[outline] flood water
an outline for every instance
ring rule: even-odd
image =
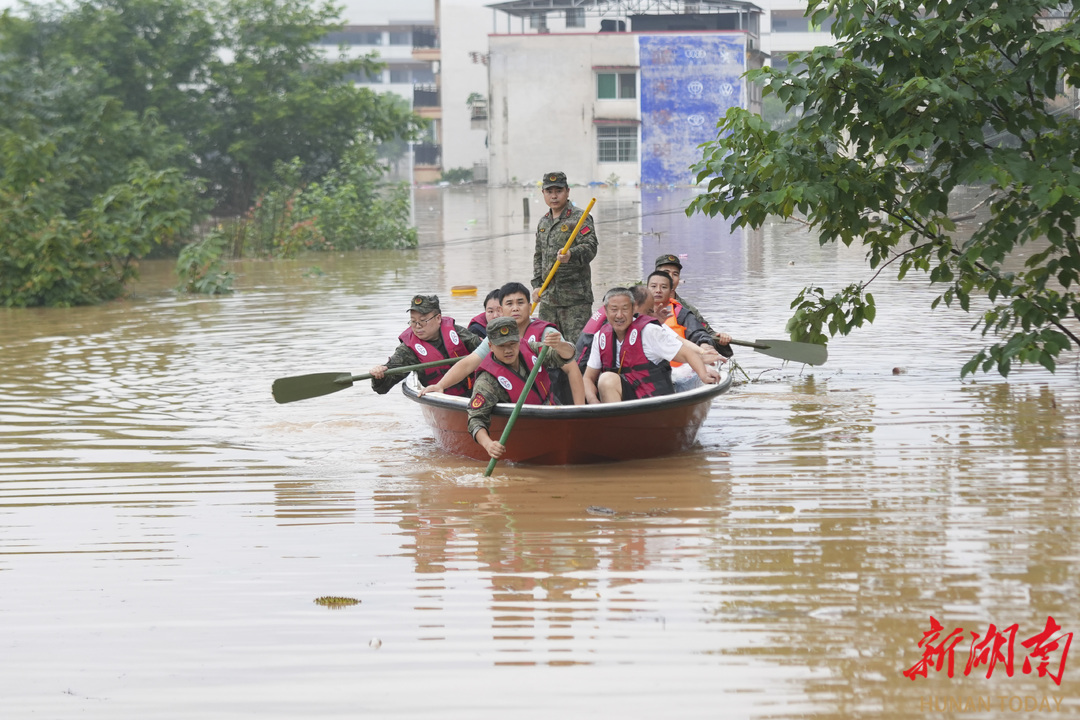
[[[397,391],[377,397],[365,383],[326,397],[276,406],[269,391],[274,378],[314,372],[364,372],[392,351],[413,293],[438,293],[445,313],[467,322],[490,287],[531,276],[532,234],[523,221],[523,198],[529,198],[533,226],[544,208],[537,189],[418,189],[419,251],[355,253],[237,264],[236,295],[218,298],[177,295],[171,262],[147,262],[130,298],[100,307],[0,311],[0,718],[661,718],[853,718],[1078,716],[1079,645],[1060,681],[1021,669],[1032,649],[1021,645],[1054,618],[1064,634],[1080,630],[1080,380],[1074,352],[1054,376],[1038,368],[960,381],[959,368],[982,344],[969,315],[929,306],[933,293],[922,278],[875,279],[876,325],[830,343],[828,364],[806,369],[738,348],[739,384],[716,401],[695,449],[683,456],[602,466],[544,468],[502,465],[486,480],[482,464],[438,451],[418,407]],[[639,279],[660,252],[686,254],[681,291],[718,327],[740,339],[783,338],[789,302],[806,283],[833,289],[870,276],[858,248],[819,247],[798,224],[775,224],[755,233],[730,232],[723,221],[684,218],[687,192],[575,187],[570,196],[582,206],[593,196],[601,250],[593,266],[596,292]],[[931,616],[962,633],[951,679],[944,668],[912,681],[902,673],[919,661]],[[980,664],[965,675],[972,634],[1016,625],[1014,673]],[[313,602],[322,595],[354,597],[360,604],[332,609]],[[477,284],[479,296],[451,297],[451,286]],[[1065,642],[1062,638],[1047,667],[1057,674]]]

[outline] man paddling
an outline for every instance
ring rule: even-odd
[[[701,314],[696,307],[678,295],[677,290],[680,283],[683,266],[679,257],[673,254],[665,254],[658,257],[655,262],[655,270],[666,272],[672,280],[672,287],[673,299],[694,315],[703,328],[711,335],[718,335]],[[733,357],[733,351],[730,345],[730,336],[722,333],[723,337],[713,339],[712,343],[715,349],[726,358]]]
[[[565,361],[573,358],[573,345],[565,341],[557,328],[550,323],[543,320],[530,318],[529,290],[522,283],[510,282],[500,287],[501,316],[511,318],[517,326],[519,335],[530,341],[537,341],[552,347],[553,352]],[[488,338],[480,343],[470,357],[459,362],[447,372],[441,380],[420,390],[420,397],[430,392],[445,392],[444,388],[450,387],[465,380],[478,370],[482,361],[490,352],[490,333]],[[563,382],[556,379],[556,392],[564,402],[570,402],[569,389],[560,388]]]
[[[720,380],[719,373],[704,364],[700,353],[671,330],[649,315],[634,315],[635,306],[632,292],[626,288],[614,288],[605,295],[604,301],[608,322],[595,334],[584,378],[586,398],[589,403],[606,403],[665,395],[674,392],[671,376],[670,361],[675,360],[688,364],[703,383],[714,384]]]
[[[591,215],[586,217],[574,242],[566,253],[562,250],[584,212],[570,202],[567,178],[564,172],[549,172],[544,175],[542,182],[544,200],[550,209],[538,222],[533,261],[532,302],[540,301],[539,317],[558,326],[564,337],[572,344],[591,315],[593,298],[590,264],[596,255],[598,246],[594,222]],[[541,298],[539,291],[557,259],[561,264]]]
[[[454,323],[453,318],[442,316],[438,297],[434,295],[415,295],[409,305],[409,325],[399,336],[400,343],[386,363],[374,367],[368,372],[373,376],[371,381],[372,389],[379,394],[385,394],[406,376],[402,374],[385,375],[388,369],[448,358],[461,357],[476,349],[481,343],[481,339]],[[427,386],[437,382],[443,378],[450,366],[425,369],[417,372],[421,386]],[[463,396],[469,394],[470,386],[466,379],[442,390],[448,394]]]
[[[498,317],[488,324],[488,338],[491,350],[480,365],[468,410],[468,429],[474,440],[486,450],[491,457],[497,459],[505,453],[505,446],[489,436],[491,416],[496,403],[516,403],[524,390],[526,380],[538,360],[541,344],[522,339],[518,325],[511,317]],[[573,359],[567,360],[549,351],[526,397],[525,404],[556,404],[548,368],[561,368],[567,375],[576,405],[584,404],[584,388],[580,372]]]

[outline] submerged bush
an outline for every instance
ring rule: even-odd
[[[180,289],[187,292],[206,294],[227,294],[232,292],[233,274],[225,269],[224,256],[230,241],[218,226],[204,238],[188,245],[181,250],[177,264],[177,273],[181,281]]]

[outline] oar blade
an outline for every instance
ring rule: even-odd
[[[755,341],[755,345],[767,347],[755,347],[755,351],[770,356],[793,362],[811,365],[821,365],[826,362],[828,355],[826,346],[817,344],[797,342],[782,340],[760,339]]]
[[[275,380],[272,386],[273,397],[277,403],[283,404],[330,394],[344,389],[352,385],[352,375],[348,373],[339,373],[331,372],[281,378]]]

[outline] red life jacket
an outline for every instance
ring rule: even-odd
[[[597,332],[602,372],[616,372],[626,379],[634,389],[637,399],[673,393],[670,364],[666,360],[656,364],[649,360],[642,347],[642,337],[645,326],[653,323],[660,325],[659,321],[650,316],[637,315],[626,330],[626,338],[622,345],[621,363],[617,364],[615,356],[616,340],[614,331],[610,324],[603,327]]]
[[[461,357],[469,352],[454,328],[454,319],[443,315],[440,326],[440,334],[449,355],[444,355],[437,347],[417,337],[411,326],[401,333],[398,339],[414,352],[421,363],[452,357]],[[434,367],[416,371],[421,385],[426,386],[437,383],[446,373],[451,366]],[[445,390],[448,395],[468,396],[471,391],[471,378]]]
[[[582,330],[577,342],[578,353],[577,362],[583,372],[587,362],[587,357],[591,350],[592,340],[597,331],[607,323],[606,311],[602,304],[600,307],[595,310]]]
[[[500,385],[509,393],[510,401],[516,403],[520,397],[525,385],[525,379],[512,369],[496,360],[493,353],[489,353],[480,364],[477,372],[486,371],[496,377]],[[551,380],[545,368],[541,366],[524,403],[536,405],[550,404],[551,398]],[[520,361],[525,363],[527,370],[531,373],[538,357],[528,345],[527,341],[523,340],[520,343]]]
[[[487,317],[485,311],[471,319],[467,327],[469,331],[481,338],[486,338]]]
[[[592,314],[589,320],[581,331],[584,334],[594,335],[607,321],[605,308],[601,304]]]
[[[552,323],[538,319],[533,319],[527,327],[522,336],[522,341],[531,341],[539,343],[542,342],[544,331],[549,326],[558,330],[558,327]]]

